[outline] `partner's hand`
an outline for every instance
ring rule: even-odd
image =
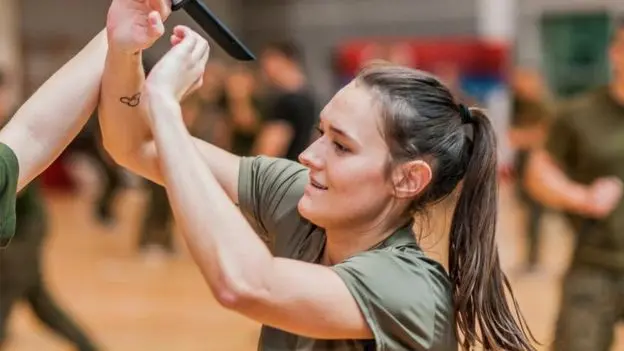
[[[107,17],[107,30],[109,45],[111,49],[127,53],[137,53],[152,46],[154,42],[162,36],[165,30],[163,22],[167,19],[171,12],[171,0],[113,0],[109,9]]]
[[[201,86],[203,82],[203,76],[210,51],[208,43],[204,38],[189,28],[184,26],[177,26],[171,38],[172,49],[154,66],[146,80],[146,87],[149,92],[157,92],[159,96],[172,97],[179,102],[186,96]]]

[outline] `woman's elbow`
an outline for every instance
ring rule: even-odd
[[[254,289],[250,286],[247,286],[243,284],[223,284],[219,287],[213,288],[213,293],[215,298],[219,305],[229,310],[235,311],[240,313],[244,313],[258,305],[263,300],[261,295],[264,295],[260,289]]]
[[[102,144],[103,148],[106,153],[110,156],[113,161],[121,166],[126,167],[130,164],[130,159],[131,153],[127,151],[121,150],[121,148],[117,145],[113,141],[103,137]]]

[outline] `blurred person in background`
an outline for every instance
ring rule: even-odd
[[[297,46],[289,41],[267,45],[261,54],[259,60],[262,72],[272,89],[271,95],[264,108],[262,125],[252,150],[252,154],[279,157],[284,157],[290,160],[297,160],[299,154],[310,144],[317,119],[318,112],[316,102],[302,67],[302,55]]]
[[[537,268],[539,257],[539,234],[540,224],[544,209],[542,204],[534,200],[532,196],[527,193],[524,183],[524,174],[526,170],[527,161],[531,151],[542,147],[545,141],[548,125],[552,120],[553,108],[548,102],[548,91],[538,71],[518,67],[513,73],[511,79],[511,87],[513,91],[512,104],[511,124],[508,134],[510,145],[515,152],[515,166],[514,173],[517,177],[516,186],[519,199],[527,209],[527,224],[526,228],[527,246],[526,261],[523,271],[532,272]]]
[[[532,196],[546,205],[564,211],[568,216],[573,226],[576,242],[571,264],[563,281],[561,306],[555,332],[554,351],[609,351],[614,339],[614,329],[618,321],[624,321],[624,204],[622,200],[622,181],[624,177],[624,22],[619,22],[614,32],[608,53],[612,67],[612,77],[608,86],[593,90],[562,105],[549,131],[545,147],[533,152],[530,158],[525,181]]]
[[[221,101],[225,87],[225,81],[229,71],[229,66],[218,60],[207,63],[203,79],[203,85],[195,92],[184,99],[182,106],[185,118],[191,125],[194,135],[201,139],[224,148],[229,148],[230,142],[230,131],[228,128],[227,116],[225,115],[221,105]]]
[[[229,144],[226,149],[238,155],[251,155],[258,133],[262,126],[262,119],[260,102],[260,98],[258,92],[258,85],[253,71],[249,68],[240,64],[234,64],[229,70],[224,82],[222,97],[219,102],[225,116],[227,122],[229,137]]]
[[[110,226],[114,224],[116,220],[113,209],[115,200],[122,189],[124,185],[120,167],[112,161],[106,152],[102,149],[101,142],[101,134],[96,112],[87,122],[84,128],[70,145],[67,150],[73,153],[83,154],[96,164],[103,177],[103,185],[95,201],[94,216],[100,224]]]
[[[417,58],[415,54],[412,46],[408,43],[399,41],[389,45],[388,52],[387,61],[397,65],[408,67],[417,67]]]
[[[431,72],[439,78],[451,91],[457,98],[459,101],[467,105],[477,105],[477,99],[474,98],[468,95],[462,85],[462,68],[456,61],[444,61],[438,62],[432,67]]]
[[[34,180],[17,194],[15,209],[16,214],[15,235],[9,248],[0,250],[0,350],[7,344],[7,334],[11,313],[18,302],[25,301],[31,309],[36,318],[56,334],[62,337],[81,351],[97,350],[94,343],[79,326],[62,309],[51,295],[44,278],[43,259],[43,251],[46,237],[49,233],[49,223],[44,202],[38,182]],[[5,75],[0,70],[0,112],[0,127],[4,127],[12,114],[13,109],[7,105],[7,96],[10,84],[6,82]]]

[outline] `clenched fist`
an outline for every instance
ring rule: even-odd
[[[600,178],[593,182],[589,188],[588,197],[586,201],[584,211],[586,215],[596,218],[603,218],[611,214],[621,201],[623,192],[623,183],[617,178],[609,177],[607,178]]]
[[[113,0],[109,9],[107,17],[107,30],[109,45],[111,49],[128,53],[137,53],[152,46],[154,42],[164,34],[164,22],[171,13],[171,0]]]

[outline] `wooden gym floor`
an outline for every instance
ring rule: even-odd
[[[105,350],[120,351],[148,351],[255,350],[259,325],[218,307],[182,244],[178,246],[180,253],[176,257],[167,259],[137,254],[134,246],[145,200],[144,194],[138,190],[125,191],[117,203],[118,223],[114,228],[101,227],[91,216],[92,195],[49,194],[47,201],[52,221],[52,230],[46,246],[45,271],[53,295],[88,331]],[[522,214],[508,186],[503,186],[501,197],[502,214],[499,239],[501,252],[506,270],[511,276],[516,294],[532,329],[543,344],[549,344],[558,302],[559,280],[565,268],[570,248],[570,240],[565,224],[557,215],[549,214],[543,224],[542,268],[539,272],[528,275],[515,273],[524,253]],[[6,351],[59,351],[72,348],[46,330],[32,315],[26,307],[20,306],[13,315],[9,325],[10,337]],[[624,328],[620,327],[614,350],[624,351]]]

